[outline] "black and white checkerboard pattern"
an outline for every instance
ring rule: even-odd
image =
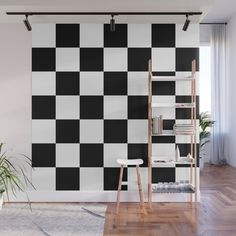
[[[143,185],[147,184],[147,102],[148,88],[147,71],[148,59],[152,59],[153,72],[158,75],[182,75],[189,74],[191,70],[191,59],[197,59],[198,70],[199,47],[199,26],[191,24],[187,32],[182,31],[182,25],[174,24],[116,24],[116,32],[110,32],[109,24],[35,24],[33,28],[32,45],[32,157],[34,170],[33,181],[37,190],[60,191],[100,191],[117,190],[119,167],[116,162],[116,158],[142,158],[144,162],[142,169]],[[179,102],[190,101],[190,84],[183,82],[153,82],[153,99],[160,102]],[[181,156],[187,155],[190,147],[190,137],[153,137],[153,155],[170,155],[175,156],[175,148],[177,143],[180,149]],[[153,170],[153,182],[164,181],[177,181],[186,177],[186,166],[180,166],[157,168]],[[172,129],[174,122],[188,122],[190,118],[190,110],[169,108],[156,111],[155,115],[162,114],[164,118],[164,129]],[[135,168],[125,169],[125,179],[134,180]],[[132,190],[135,185],[132,181],[124,189]]]

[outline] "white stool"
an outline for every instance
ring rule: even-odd
[[[117,162],[121,165],[120,172],[118,188],[117,197],[116,207],[116,211],[117,215],[119,213],[120,197],[120,193],[122,185],[122,181],[123,175],[124,166],[134,165],[136,166],[137,180],[139,192],[140,202],[143,213],[147,213],[145,212],[144,203],[144,199],[142,190],[141,181],[140,170],[139,165],[143,164],[143,160],[141,159],[129,159],[131,160],[123,159],[117,159]]]

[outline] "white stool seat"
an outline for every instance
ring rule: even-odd
[[[117,159],[118,164],[123,165],[128,165],[126,166],[131,165],[142,165],[143,164],[143,160],[141,159]]]

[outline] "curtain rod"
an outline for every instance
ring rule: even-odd
[[[188,16],[195,15],[200,15],[203,13],[201,12],[6,12],[7,15],[26,15],[30,16],[35,15],[190,15]]]
[[[227,25],[227,22],[221,22],[219,23],[199,23],[202,25]]]

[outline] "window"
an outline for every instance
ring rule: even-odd
[[[199,81],[200,87],[200,112],[204,112],[209,111],[207,112],[211,113],[211,54],[210,45],[204,45],[200,47],[200,83]]]

